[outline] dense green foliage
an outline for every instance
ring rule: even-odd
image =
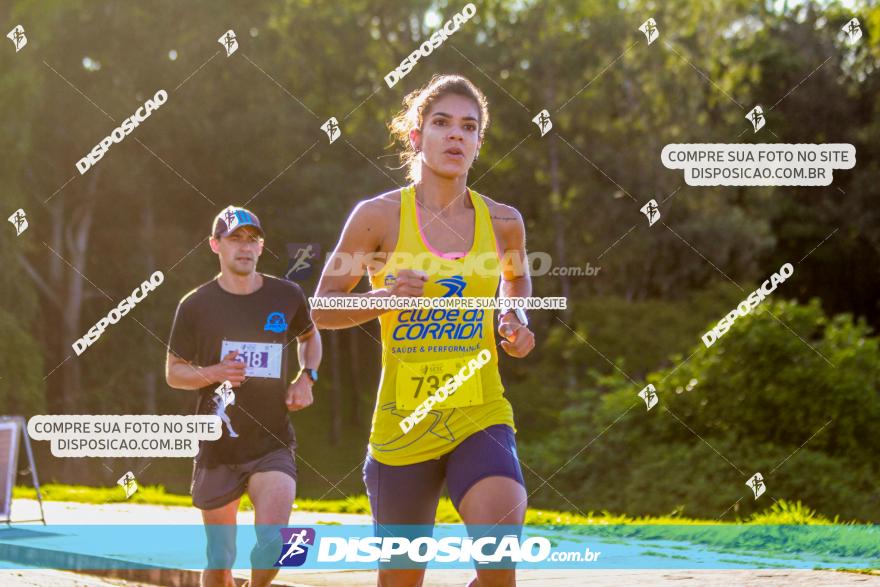
[[[764,507],[769,499],[800,499],[829,516],[877,520],[880,504],[875,486],[880,440],[873,426],[880,414],[876,391],[880,382],[880,339],[870,336],[867,327],[844,314],[828,320],[816,302],[806,305],[777,301],[736,322],[732,330],[708,350],[700,343],[674,361],[674,366],[649,373],[644,382],[634,381],[618,370],[604,376],[597,373],[569,396],[553,433],[521,450],[522,458],[582,510],[603,508],[635,514],[678,511],[691,516],[714,518],[744,516]],[[754,472],[761,472],[768,489],[757,501],[742,490]],[[660,401],[650,412],[638,394],[644,383],[653,383]],[[802,335],[800,341],[780,321]],[[571,461],[572,450],[586,449]]]
[[[534,277],[534,295],[568,295],[568,312],[532,314],[539,347],[525,360],[502,359],[502,374],[516,409],[519,437],[533,504],[553,509],[720,516],[746,515],[774,499],[800,500],[824,514],[880,520],[877,486],[878,345],[868,328],[880,324],[880,225],[877,206],[880,135],[880,8],[868,2],[581,1],[477,2],[477,15],[390,90],[382,79],[461,5],[441,0],[315,2],[307,0],[138,3],[16,0],[0,8],[7,29],[23,23],[30,43],[17,54],[7,39],[0,53],[2,219],[24,207],[31,227],[17,239],[6,222],[0,234],[0,331],[0,413],[186,413],[194,397],[164,385],[165,345],[176,303],[185,293],[217,274],[217,262],[204,241],[214,214],[228,204],[249,202],[269,233],[259,269],[278,276],[287,270],[285,243],[316,242],[329,251],[355,202],[404,183],[385,128],[406,94],[439,72],[462,72],[487,92],[493,121],[468,183],[480,192],[517,207],[525,218],[530,251],[548,252],[555,266],[601,266],[595,277]],[[363,492],[360,473],[379,370],[376,324],[325,335],[325,358],[315,406],[294,417],[300,448],[300,495],[335,499]],[[856,169],[836,172],[832,186],[804,188],[692,188],[660,163],[660,150],[670,142],[848,142],[857,147]],[[143,482],[185,493],[192,465],[185,459],[53,460],[44,443],[36,443],[41,478],[109,486],[129,469]],[[795,264],[795,275],[773,296],[774,312],[784,325],[759,311],[706,351],[698,337],[785,261]],[[157,268],[165,273],[165,283],[79,358],[71,351],[72,342]],[[161,87],[169,100],[84,176],[74,163]],[[647,414],[636,393],[646,381],[657,384],[661,404]],[[743,115],[755,104],[763,104],[769,126],[755,135]],[[855,47],[844,43],[839,30],[855,14],[865,34]],[[744,481],[759,469],[767,479],[768,493],[755,503]],[[662,220],[649,228],[638,207],[653,197],[661,204]],[[240,49],[228,59],[216,40],[230,27],[237,32]],[[662,34],[650,47],[636,27],[652,15]],[[554,129],[542,138],[530,119],[546,107]],[[334,115],[343,135],[331,145],[319,125]],[[315,277],[301,284],[311,294]]]

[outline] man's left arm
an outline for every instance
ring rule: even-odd
[[[317,328],[313,326],[310,330],[301,336],[297,336],[297,354],[300,367],[300,371],[288,387],[286,401],[289,411],[298,411],[311,405],[314,401],[312,389],[315,382],[309,373],[316,373],[321,361],[322,355],[321,338]]]
[[[322,347],[321,338],[317,327],[313,327],[302,335],[297,337],[297,353],[299,364],[301,369],[310,369],[317,370],[320,365],[322,358]]]
[[[502,255],[502,278],[499,297],[530,297],[532,292],[531,280],[526,259],[526,244],[524,223],[520,214],[515,208],[505,205],[497,204],[498,210],[491,213]],[[520,321],[515,312],[509,311],[500,316],[498,332],[504,339],[500,345],[511,357],[522,358],[529,354],[535,345],[534,333]]]
[[[298,309],[292,320],[288,330],[296,336],[297,344],[297,356],[300,367],[298,374],[290,384],[287,391],[286,400],[288,411],[298,411],[309,406],[314,402],[312,390],[315,381],[312,374],[316,374],[322,360],[322,347],[320,334],[310,317],[308,303],[300,287],[296,285],[296,296],[298,300]]]

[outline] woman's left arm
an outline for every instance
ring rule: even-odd
[[[521,214],[511,206],[496,203],[489,209],[496,237],[502,257],[500,297],[530,297],[532,292],[531,280],[526,259],[526,246],[525,229]],[[525,357],[535,346],[534,333],[518,319],[515,312],[507,312],[500,319],[498,332],[505,339],[501,343],[502,348],[511,356],[519,358]]]

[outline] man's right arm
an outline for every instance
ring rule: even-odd
[[[166,362],[166,382],[170,387],[185,390],[195,390],[209,385],[222,383],[228,380],[235,387],[239,387],[245,379],[245,363],[236,359],[238,351],[230,351],[219,364],[208,366],[196,366],[168,351]]]
[[[172,388],[190,390],[202,388],[213,383],[214,375],[210,367],[201,367],[194,365],[192,361],[182,357],[194,358],[196,354],[196,326],[193,315],[192,299],[187,296],[177,305],[170,333],[167,353],[165,371],[167,384]]]
[[[218,365],[202,366],[194,364],[196,353],[196,335],[198,325],[194,317],[191,301],[182,301],[177,308],[170,333],[165,372],[167,384],[173,388],[185,390],[194,390],[229,380],[233,387],[239,387],[245,378],[245,367],[243,362],[236,360],[237,351],[229,352]],[[187,360],[182,357],[188,357],[193,360]]]
[[[169,386],[173,388],[185,390],[195,390],[215,383],[219,383],[216,378],[215,366],[210,366],[206,367],[196,366],[168,351],[166,362],[166,381]]]

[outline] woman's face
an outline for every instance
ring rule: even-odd
[[[434,102],[429,111],[423,115],[422,130],[415,129],[411,132],[410,137],[415,147],[421,150],[421,160],[430,170],[441,177],[452,178],[466,175],[480,146],[479,131],[479,110],[477,105],[472,99],[456,94],[447,94]]]

